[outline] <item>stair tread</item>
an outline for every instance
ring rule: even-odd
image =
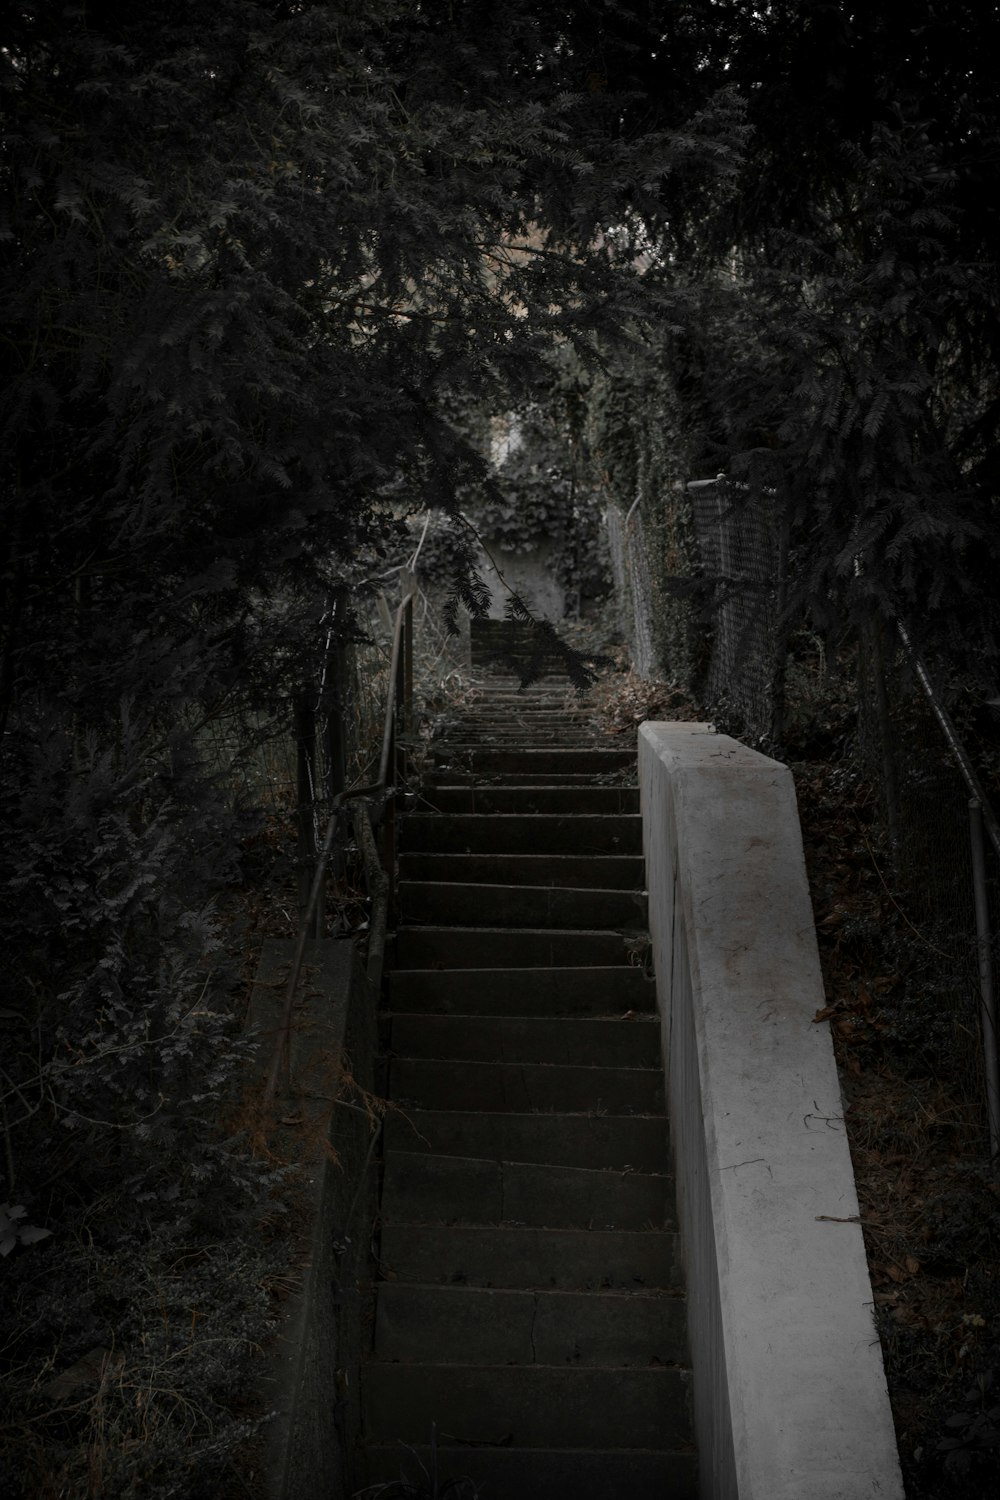
[[[518,1062],[393,1056],[389,1065],[390,1093],[397,1103],[444,1110],[469,1110],[479,1112],[551,1112],[558,1115],[606,1110],[619,1117],[648,1116],[663,1112],[662,1069],[646,1067],[608,1066],[602,1063]]]
[[[470,1443],[493,1442],[522,1447],[582,1447],[665,1448],[689,1438],[687,1370],[665,1364],[645,1367],[444,1363],[399,1363],[372,1359],[362,1366],[366,1435],[423,1441],[435,1421],[444,1440],[451,1436]]]
[[[426,1364],[466,1363],[606,1367],[642,1367],[653,1363],[687,1365],[684,1298],[661,1291],[575,1291],[447,1286],[397,1281],[383,1281],[378,1288],[374,1357]]]
[[[503,1061],[521,1064],[550,1063],[649,1068],[660,1067],[660,1030],[658,1018],[649,1014],[626,1019],[582,1016],[562,1017],[492,1017],[401,1012],[383,1017],[393,1052],[401,1056],[445,1058],[489,1062]]]
[[[386,1147],[449,1154],[562,1166],[590,1165],[650,1172],[670,1159],[666,1118],[659,1114],[609,1115],[583,1112],[540,1113],[528,1114],[511,1111],[430,1110],[417,1108],[388,1116],[384,1128]]]
[[[509,1445],[485,1448],[456,1447],[438,1443],[435,1460],[442,1479],[466,1477],[482,1489],[483,1497],[515,1497],[519,1500],[588,1500],[596,1496],[623,1497],[633,1500],[698,1500],[696,1459],[691,1449],[520,1448]],[[403,1476],[418,1485],[432,1469],[432,1451],[424,1445],[370,1444],[366,1450],[368,1483],[389,1482]]]
[[[626,1163],[604,1167],[468,1156],[445,1152],[410,1150],[405,1143],[386,1149],[381,1215],[387,1223],[421,1222],[428,1227],[469,1226],[614,1232],[672,1229],[674,1225],[673,1179],[668,1170],[654,1171]],[[669,1169],[668,1159],[656,1164]]]
[[[379,1263],[402,1280],[451,1285],[577,1290],[642,1288],[672,1290],[682,1287],[676,1232],[669,1229],[596,1229],[509,1225],[433,1225],[403,1222],[383,1224]]]

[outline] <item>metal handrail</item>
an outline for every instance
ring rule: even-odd
[[[897,618],[895,622],[898,633],[916,674],[972,798],[980,802],[985,830],[1000,859],[1000,826],[979,778],[971,763],[951,718],[940,699],[924,662],[912,643],[909,633],[902,621]]]
[[[995,1173],[1000,1173],[1000,1056],[998,1052],[997,1007],[993,981],[992,949],[993,945],[985,866],[984,830],[1000,859],[1000,824],[949,714],[938,695],[928,669],[913,644],[906,626],[897,618],[895,622],[899,636],[969,792],[970,840],[980,988],[980,1015],[984,1054],[984,1070],[991,1159]]]
[[[338,822],[347,801],[363,798],[380,799],[387,813],[383,871],[385,879],[372,894],[373,903],[369,926],[369,940],[380,960],[383,942],[375,932],[376,907],[383,926],[392,907],[395,884],[394,786],[389,783],[390,767],[396,774],[397,726],[401,708],[403,720],[408,726],[412,710],[413,672],[413,592],[404,597],[396,611],[378,778],[375,782],[341,791],[334,799],[322,846],[318,852],[311,887],[298,932],[295,954],[285,993],[282,1015],[263,1099],[265,1107],[275,1098],[283,1064],[289,1065],[293,1006],[303,967],[305,952],[329,861],[335,845]],[[371,867],[371,854],[375,846],[369,818],[365,817],[366,829],[362,836],[367,872]],[[379,982],[381,974],[374,974],[369,961],[368,981]]]

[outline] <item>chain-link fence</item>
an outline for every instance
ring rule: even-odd
[[[773,494],[716,480],[691,482],[687,488],[701,560],[704,605],[709,623],[709,659],[701,694],[720,719],[736,721],[744,738],[755,744],[769,744],[780,738],[784,706],[785,629],[783,591],[787,549],[786,532]]]
[[[856,732],[842,748],[853,775],[875,787],[879,814],[872,857],[884,878],[886,897],[898,905],[916,953],[926,956],[926,989],[938,1007],[941,1041],[970,1072],[970,1088],[993,1101],[992,1150],[1000,1144],[1000,1129],[992,978],[1000,958],[1000,860],[989,834],[997,828],[975,766],[1000,762],[1000,725],[993,723],[980,744],[968,727],[957,731],[949,718],[944,691],[912,650],[901,629],[869,626],[860,638],[841,641],[838,662],[827,661],[825,648],[803,621],[788,619],[789,541],[777,495],[712,479],[690,483],[682,500],[698,543],[692,578],[673,580],[704,641],[704,653],[686,685],[723,729],[751,744],[779,754],[788,727],[816,717],[824,692],[843,694],[845,663],[855,670]],[[609,530],[616,579],[636,649],[634,663],[641,675],[649,675],[655,627],[650,605],[650,559],[634,556],[645,540],[640,522],[611,512]],[[803,640],[811,642],[816,671],[805,671]],[[654,670],[677,676],[674,663],[660,660]],[[653,557],[652,571],[670,572],[670,564]],[[991,1040],[983,1045],[984,1021]]]

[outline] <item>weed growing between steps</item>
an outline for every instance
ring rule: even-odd
[[[374,1484],[356,1492],[351,1500],[479,1500],[480,1488],[468,1476],[452,1477],[442,1476],[439,1470],[436,1424],[432,1424],[429,1468],[411,1448],[411,1467],[415,1466],[420,1473],[417,1479],[407,1478],[402,1472],[398,1479]]]

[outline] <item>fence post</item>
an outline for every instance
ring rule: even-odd
[[[886,819],[893,864],[898,870],[901,842],[898,790],[895,761],[893,757],[891,720],[886,686],[881,623],[873,620],[863,627],[868,636],[868,655],[876,712],[886,812]]]
[[[396,914],[397,792],[396,777],[398,748],[396,743],[395,706],[392,715],[390,767],[392,782],[384,787],[385,800],[383,810],[383,848],[384,866],[388,881],[386,903],[387,919],[390,926],[395,926]]]
[[[977,797],[972,797],[969,802],[971,848],[976,918],[985,1076],[990,1137],[991,1160],[995,1171],[1000,1169],[1000,1062],[997,1045],[997,1014],[993,982],[992,941],[986,876],[982,805]]]
[[[413,694],[414,658],[413,600],[411,596],[407,601],[404,612],[404,722],[407,732],[411,729]]]
[[[347,606],[347,590],[342,587],[337,590],[334,603],[333,622],[326,662],[323,729],[327,776],[327,797],[331,802],[346,789],[348,749],[347,741],[348,687],[347,650],[337,637],[342,636]],[[334,849],[329,869],[335,878],[341,877],[345,870],[345,855],[339,842]]]
[[[298,894],[300,911],[305,914],[310,898],[316,854],[314,821],[316,728],[315,713],[309,705],[307,693],[303,688],[296,699],[294,711],[294,728],[297,756],[297,813]],[[319,914],[320,901],[317,905],[317,927],[322,933],[322,918]]]
[[[790,526],[787,509],[783,505],[779,511],[777,546],[777,577],[774,596],[774,630],[771,693],[771,716],[770,731],[772,743],[779,744],[783,736],[785,721],[788,642],[787,602],[788,590],[788,561],[790,542]]]

